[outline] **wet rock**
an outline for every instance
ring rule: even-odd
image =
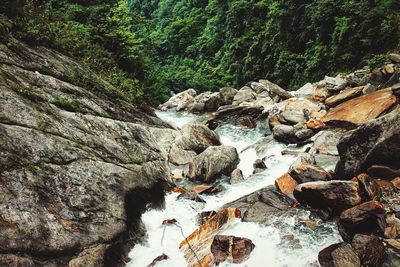
[[[261,170],[267,169],[267,168],[264,161],[260,159],[257,159],[253,164],[253,168],[256,169],[263,169]]]
[[[350,179],[360,172],[365,172],[371,165],[379,165],[390,166],[393,168],[400,169],[400,147],[393,144],[400,144],[400,109],[396,109],[390,113],[378,119],[372,121],[359,127],[358,129],[346,133],[341,139],[338,145],[340,160],[336,166],[335,175],[337,177],[341,177],[341,179]]]
[[[295,136],[296,131],[294,127],[292,126],[280,124],[278,125],[276,125],[273,129],[273,135],[275,139],[281,142],[288,143],[293,143],[297,142],[297,138]]]
[[[279,86],[267,80],[260,80],[259,82],[265,86],[270,94],[279,96],[281,99],[285,100],[290,98],[294,96],[289,92],[285,90]]]
[[[219,92],[214,92],[216,93],[213,93],[205,100],[204,105],[204,110],[209,112],[216,111],[223,103],[223,102],[222,98]]]
[[[287,173],[283,175],[275,180],[275,185],[277,189],[283,193],[292,195],[294,191],[298,184],[299,183],[288,174],[290,173]]]
[[[356,253],[359,257],[361,261],[362,266],[383,266],[383,263],[386,261],[387,257],[386,249],[382,241],[378,237],[371,235],[366,235],[356,234],[352,240],[351,245]]]
[[[289,210],[294,203],[294,200],[286,195],[280,192],[273,186],[269,186],[240,198],[232,202],[225,204],[224,207],[228,207],[237,208],[241,211],[243,221],[260,223],[267,224],[271,215],[278,215],[283,213]]]
[[[339,76],[335,77],[331,77],[325,76],[325,82],[327,86],[328,90],[333,91],[340,91],[346,88],[347,84],[347,81]]]
[[[238,90],[235,89],[230,87],[224,87],[220,89],[219,92],[221,96],[222,101],[222,105],[231,105],[233,102],[234,98],[238,91]]]
[[[199,213],[196,216],[196,221],[198,225],[202,225],[203,224],[209,219],[217,213],[214,211],[204,211]]]
[[[193,191],[187,191],[185,192],[180,194],[177,198],[180,199],[185,199],[190,200],[201,203],[206,203],[206,201],[195,192]]]
[[[321,266],[322,267],[360,267],[361,265],[360,259],[353,249],[351,245],[347,243],[337,243],[339,244],[334,244],[320,251],[318,256],[318,260]]]
[[[370,94],[361,96],[350,100],[343,103],[330,110],[321,120],[326,124],[331,125],[337,125],[346,127],[347,125],[351,125],[356,126],[370,121],[377,118],[391,107],[395,105],[398,99],[393,95],[391,88],[388,88],[374,92]]]
[[[203,152],[193,159],[193,163],[190,167],[188,176],[192,180],[209,183],[214,181],[219,178],[223,175],[229,176],[231,172],[235,169],[239,161],[238,152],[237,154],[236,148],[228,146],[223,145],[221,146],[215,146],[209,147]]]
[[[153,267],[157,265],[158,263],[158,262],[169,259],[169,257],[165,254],[163,252],[163,254],[157,257],[148,265],[146,266],[149,267]]]
[[[189,89],[187,90],[179,93],[170,98],[167,102],[159,106],[160,110],[175,109],[176,111],[180,111],[186,109],[190,104],[194,103],[194,97],[196,96],[197,92],[193,89]]]
[[[326,181],[310,182],[302,184],[296,187],[294,193],[294,197],[303,205],[309,206],[313,208],[324,209],[328,208],[332,208],[334,211],[339,212],[345,209],[356,205],[361,202],[361,197],[359,194],[359,187],[357,182],[349,181],[345,181],[334,180],[330,181]]]
[[[173,225],[177,223],[178,223],[176,219],[174,218],[170,219],[163,220],[162,225]]]
[[[299,184],[314,181],[324,181],[329,180],[332,178],[330,173],[327,172],[322,168],[318,166],[310,164],[304,163],[303,164],[295,165],[291,165],[289,172],[290,176],[294,178]]]
[[[230,178],[230,183],[232,184],[236,184],[241,182],[245,180],[244,179],[242,171],[240,169],[236,169],[231,173]]]
[[[254,124],[260,119],[263,111],[263,107],[261,106],[247,105],[235,106],[225,106],[216,112],[214,113],[213,117],[209,119],[205,124],[211,129],[217,128],[219,124],[224,123],[230,123],[235,125],[238,119],[244,117],[251,118]]]
[[[250,255],[255,246],[251,240],[246,238],[231,236],[220,235],[216,235],[211,245],[211,251],[217,264],[221,263],[225,261],[236,264],[241,263],[247,259]]]
[[[298,220],[298,225],[304,226],[312,230],[316,230],[317,226],[317,225],[316,221],[310,220],[300,220],[299,222]]]
[[[338,222],[339,231],[342,237],[346,241],[351,241],[356,233],[365,234],[369,234],[374,233],[379,235],[383,235],[386,224],[385,217],[385,211],[383,205],[377,201],[369,201],[356,206],[346,210],[341,213],[340,218]]]
[[[329,107],[333,107],[344,102],[348,100],[356,97],[362,94],[364,87],[365,86],[359,86],[361,87],[350,88],[345,90],[334,96],[330,97],[325,100],[325,104],[329,106]]]
[[[256,128],[257,124],[256,123],[253,119],[254,118],[248,117],[241,117],[237,119],[235,123],[236,126],[240,126],[248,128]]]
[[[207,190],[208,190],[214,186],[215,185],[203,184],[202,185],[198,185],[191,188],[191,191],[193,191],[199,194],[201,194]]]
[[[235,94],[232,105],[238,105],[245,102],[251,102],[255,100],[256,100],[256,94],[250,87],[246,87],[246,86],[242,88]]]
[[[215,215],[210,218],[203,224],[191,234],[181,242],[179,246],[180,250],[184,252],[184,256],[187,262],[189,267],[193,267],[198,266],[199,262],[197,261],[200,260],[202,266],[211,266],[215,263],[210,249],[215,236],[217,235],[222,227],[240,216],[240,211],[235,208],[225,208],[219,211]]]

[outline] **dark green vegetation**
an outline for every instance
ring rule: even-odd
[[[191,87],[198,89],[214,89],[227,84],[238,87],[251,80],[266,78],[288,89],[296,89],[308,81],[321,80],[325,74],[349,70],[369,64],[380,64],[382,59],[381,54],[391,50],[399,49],[400,29],[400,1],[396,0],[237,0],[152,0],[148,1],[136,0],[129,0],[131,8],[154,22],[154,28],[142,31],[143,37],[148,38],[157,45],[158,63],[166,85],[174,89],[184,89]]]
[[[78,59],[116,87],[115,92],[106,92],[133,103],[158,103],[167,99],[169,90],[179,91],[192,87],[198,90],[214,90],[226,85],[239,87],[251,80],[266,78],[288,89],[296,89],[306,82],[322,79],[325,74],[348,70],[366,65],[379,65],[385,59],[382,54],[399,48],[400,2],[396,0],[252,0],[127,0],[47,0],[4,0],[0,6],[0,36],[11,34],[31,44],[47,46]],[[81,85],[97,89],[96,81],[91,77],[84,77],[71,71],[71,78]]]

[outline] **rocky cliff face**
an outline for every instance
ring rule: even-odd
[[[149,129],[170,127],[149,112],[145,113],[122,101],[117,101],[103,92],[111,91],[112,87],[85,68],[64,55],[45,48],[31,48],[13,39],[0,42],[0,266],[83,266],[120,265],[127,246],[132,246],[144,233],[140,221],[140,215],[150,205],[161,205],[163,201],[163,184],[170,179],[166,153],[159,147]]]

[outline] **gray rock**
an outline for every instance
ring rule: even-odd
[[[251,81],[250,86],[253,90],[255,92],[258,94],[268,91],[268,89],[264,84],[256,82],[252,82]]]
[[[233,171],[232,172],[230,176],[230,184],[236,184],[241,182],[245,180],[244,179],[242,171],[240,169],[236,169]]]
[[[369,83],[366,85],[365,85],[362,92],[364,93],[362,94],[368,94],[374,92],[378,89],[377,87]]]
[[[400,63],[400,55],[395,53],[392,53],[388,55],[390,60],[395,63]]]
[[[387,257],[386,249],[383,243],[380,238],[372,235],[366,235],[356,234],[352,240],[351,245],[356,253],[360,259],[363,266],[382,266],[385,261],[386,261]]]
[[[266,87],[267,87],[269,94],[270,92],[271,97],[275,96],[273,95],[279,96],[279,98],[285,100],[290,98],[294,96],[289,92],[285,90],[279,86],[267,80],[261,80],[258,82],[262,84]]]
[[[185,199],[195,201],[195,202],[206,203],[206,201],[195,192],[193,191],[187,191],[185,192],[180,194],[177,198],[180,199]]]
[[[303,123],[305,123],[305,117],[303,111],[287,110],[289,111],[283,111],[283,112],[279,114],[278,118],[281,123],[292,125],[295,125],[302,122]]]
[[[276,125],[273,129],[273,135],[275,139],[281,142],[288,143],[294,143],[298,140],[297,139],[295,136],[295,132],[296,132],[293,126],[286,125],[280,124],[281,125]]]
[[[244,102],[251,102],[255,100],[256,100],[256,93],[249,87],[243,87],[238,91],[234,97],[232,105],[238,105]]]
[[[335,171],[335,177],[342,179],[351,179],[357,174],[368,169],[371,165],[383,165],[390,166],[396,169],[400,169],[400,141],[400,109],[397,109],[386,115],[363,125],[356,129],[345,134],[340,140],[338,147],[340,158]]]
[[[331,174],[327,172],[322,168],[318,166],[310,164],[308,164],[302,163],[304,164],[295,165],[291,165],[291,166],[289,170],[289,175],[292,177],[300,184],[313,181],[325,181],[331,179]]]
[[[325,76],[325,80],[328,90],[333,91],[340,91],[346,88],[347,84],[347,81],[339,76],[335,77],[331,77]]]
[[[197,94],[195,90],[193,89],[189,89],[187,90],[179,93],[170,98],[167,102],[159,106],[161,110],[174,109],[177,111],[185,110],[187,108],[193,103],[194,103],[194,98]]]
[[[216,111],[223,103],[222,97],[221,96],[219,92],[216,92],[212,94],[205,100],[205,111],[212,112],[212,111]]]
[[[238,91],[236,89],[229,87],[224,87],[219,90],[222,100],[222,105],[231,105],[234,99],[234,98]]]
[[[307,83],[296,91],[294,92],[293,93],[295,97],[312,98],[315,93],[317,86],[313,84],[309,83]]]
[[[358,256],[355,252],[350,244],[346,243],[337,243],[339,244],[334,244],[326,248],[319,252],[318,258],[319,264],[320,262],[321,267],[360,267],[361,265],[360,260]]]
[[[203,152],[194,158],[194,163],[190,166],[189,177],[192,180],[208,183],[210,183],[221,177],[223,175],[229,176],[236,167],[239,161],[238,152],[237,154],[236,148],[228,146],[223,145],[221,146],[215,146],[209,147]]]

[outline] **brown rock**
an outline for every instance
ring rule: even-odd
[[[179,248],[184,252],[184,256],[187,262],[189,267],[193,267],[213,266],[214,260],[210,249],[215,236],[218,234],[222,226],[223,226],[236,218],[240,217],[240,211],[235,208],[226,208],[219,211],[196,230],[184,240],[180,243]],[[201,261],[201,266],[198,261],[197,258]],[[194,255],[193,250],[195,253]]]
[[[367,169],[366,173],[370,176],[374,178],[384,179],[387,180],[391,180],[397,177],[400,177],[400,170],[398,169],[393,169],[387,166],[377,165],[373,165]]]
[[[201,212],[196,215],[196,221],[198,225],[202,225],[203,224],[209,219],[216,214],[216,212],[212,210],[213,211],[205,211]]]
[[[359,233],[364,234],[377,233],[375,234],[383,235],[386,224],[385,217],[385,211],[383,206],[380,202],[376,201],[369,201],[356,206],[352,208],[346,210],[341,213],[340,218],[338,222],[339,231],[342,237],[346,241],[351,241],[355,234]]]
[[[281,124],[281,123],[278,118],[279,117],[274,116],[273,117],[269,117],[268,122],[270,130],[273,130],[274,127]]]
[[[321,120],[315,119],[310,119],[306,124],[307,128],[309,129],[316,130],[320,130],[326,128],[326,126]]]
[[[318,260],[321,266],[322,267],[360,267],[361,265],[360,260],[358,256],[355,252],[350,244],[346,243],[337,243],[339,244],[334,244],[320,251],[318,256]]]
[[[304,183],[297,186],[294,192],[294,197],[303,205],[310,206],[313,208],[321,209],[332,208],[335,212],[339,212],[345,209],[356,205],[360,203],[362,199],[359,193],[359,186],[357,182],[349,181],[345,181],[334,180],[330,181],[321,181]]]
[[[20,256],[18,256],[11,254],[1,254],[0,257],[0,266],[19,267],[33,267],[37,266],[32,259]]]
[[[391,181],[395,188],[396,187],[399,191],[400,189],[400,177],[397,177]]]
[[[366,235],[356,234],[353,239],[351,243],[352,247],[359,257],[361,261],[362,266],[382,266],[385,261],[387,257],[386,249],[379,237],[371,235]]]
[[[252,129],[253,127],[254,129],[257,125],[253,118],[249,117],[241,117],[237,119],[235,123],[236,126],[240,126]]]
[[[275,180],[275,185],[277,189],[283,193],[288,194],[293,194],[293,192],[298,184],[297,181],[292,178],[289,173],[285,173],[285,174]]]
[[[193,191],[187,191],[185,192],[180,194],[177,198],[180,199],[186,199],[202,203],[206,203],[206,201],[195,192]]]
[[[391,88],[387,88],[365,95],[352,99],[341,104],[332,109],[321,119],[323,123],[330,124],[334,124],[340,122],[354,125],[358,125],[369,121],[378,117],[379,116],[391,107],[397,102],[397,98],[393,94]]]
[[[325,104],[329,106],[329,107],[333,107],[348,100],[358,96],[361,95],[364,88],[364,86],[359,86],[361,87],[350,88],[343,91],[338,94],[328,98],[325,100]]]
[[[224,123],[230,123],[234,124],[238,119],[242,117],[246,117],[253,118],[253,121],[258,121],[261,117],[264,107],[250,104],[245,105],[235,106],[236,105],[224,106],[217,111],[218,112],[213,113],[213,117],[208,120],[206,124],[209,128],[213,130],[218,127],[219,124]]]
[[[198,185],[191,188],[191,190],[199,194],[200,194],[209,189],[213,187],[213,185],[203,184],[202,185]]]
[[[388,239],[395,239],[397,236],[398,230],[396,226],[389,226],[391,227],[386,227],[384,231],[384,237]]]
[[[295,165],[291,165],[289,171],[290,176],[292,177],[300,184],[308,182],[317,181],[324,181],[329,180],[332,178],[330,173],[327,172],[322,168],[318,166],[306,163],[300,163],[302,164]]]
[[[156,266],[158,262],[169,259],[169,257],[165,254],[163,252],[163,254],[157,257],[148,265],[146,266],[148,267],[152,267]]]
[[[237,264],[242,262],[246,260],[250,255],[255,246],[250,239],[232,236],[217,235],[214,238],[213,242],[211,246],[211,251],[217,264],[227,261],[233,263]]]

